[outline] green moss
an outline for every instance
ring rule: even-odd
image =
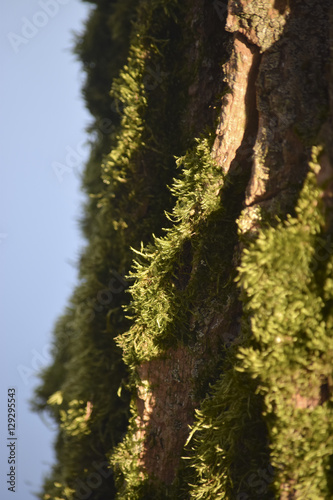
[[[196,422],[190,434],[187,457],[193,470],[191,497],[195,499],[235,498],[239,500],[254,498],[272,499],[284,492],[299,498],[330,498],[332,494],[332,398],[332,337],[330,333],[332,322],[332,278],[333,262],[329,235],[325,235],[321,193],[316,180],[320,148],[314,148],[311,168],[304,185],[294,215],[269,227],[264,223],[262,229],[258,229],[254,239],[247,237],[238,276],[244,307],[241,336],[229,350],[223,366],[223,374],[197,412]],[[324,255],[317,250],[325,248]]]
[[[142,452],[142,439],[140,440],[137,433],[138,429],[137,418],[137,411],[134,403],[132,403],[131,408],[132,412],[132,416],[130,420],[129,430],[124,439],[118,446],[116,451],[111,455],[110,460],[117,478],[117,498],[127,500],[141,499],[144,485],[147,480],[147,475],[140,467],[140,455]]]
[[[328,478],[331,471],[331,457],[333,452],[332,427],[332,403],[326,388],[331,384],[332,370],[331,362],[333,345],[330,331],[332,312],[331,308],[332,292],[331,280],[332,256],[329,252],[318,264],[316,250],[325,234],[320,190],[317,186],[315,173],[319,169],[317,157],[321,150],[314,148],[313,160],[296,209],[296,216],[290,216],[276,227],[261,231],[256,240],[244,252],[239,272],[239,280],[243,291],[245,315],[252,331],[252,345],[240,348],[238,358],[242,362],[238,369],[250,375],[258,384],[257,392],[265,398],[263,415],[269,431],[272,464],[276,469],[275,490],[294,492],[296,498],[329,498],[332,493],[332,486]]]
[[[197,145],[183,157],[177,160],[178,167],[183,166],[182,176],[174,182],[171,191],[177,199],[173,212],[167,216],[174,222],[174,226],[167,230],[167,236],[154,239],[154,244],[135,252],[142,258],[135,263],[135,270],[129,276],[136,279],[130,290],[133,300],[130,309],[136,320],[131,330],[117,339],[117,343],[124,350],[124,358],[127,364],[135,365],[156,357],[162,353],[168,336],[182,340],[187,331],[181,326],[187,324],[184,316],[185,304],[189,304],[195,288],[190,279],[190,269],[182,276],[183,286],[175,272],[185,266],[182,260],[186,246],[191,240],[191,245],[196,245],[196,232],[214,212],[220,209],[220,202],[219,192],[223,183],[220,169],[212,159],[208,139],[197,140]]]
[[[85,95],[95,116],[94,130],[105,117],[113,123],[95,140],[82,183],[88,196],[81,224],[88,241],[79,261],[79,283],[62,318],[58,321],[54,333],[53,364],[43,372],[41,385],[36,391],[35,409],[49,411],[59,428],[56,446],[57,462],[44,486],[45,498],[74,499],[94,471],[97,458],[110,465],[113,471],[92,493],[93,500],[118,499],[200,498],[270,499],[284,487],[296,488],[298,498],[329,498],[332,493],[331,468],[332,445],[331,384],[332,343],[329,332],[332,325],[333,261],[320,205],[320,194],[312,171],[307,177],[295,212],[283,221],[252,207],[240,214],[249,173],[226,178],[211,157],[212,135],[205,131],[195,142],[192,135],[193,115],[185,125],[181,120],[189,102],[187,92],[192,75],[196,78],[199,67],[209,46],[199,48],[197,56],[190,49],[192,38],[183,47],[178,2],[163,0],[99,2],[77,49],[89,72]],[[136,401],[137,365],[165,355],[168,348],[184,344],[196,363],[188,385],[195,400],[203,400],[174,484],[165,486],[144,471]],[[216,333],[216,345],[206,337],[216,316],[223,319],[223,329],[236,325],[235,314],[240,314],[237,286],[234,281],[240,235],[245,248],[238,275],[244,308],[242,332],[225,339],[228,332]],[[268,2],[252,2],[243,16],[244,27],[253,19],[258,37],[264,34],[262,13]],[[204,366],[200,366],[200,348],[207,342]],[[318,258],[318,248],[328,248],[327,258]],[[258,230],[249,238],[248,230],[255,220]],[[129,294],[120,273],[129,274]],[[255,18],[251,10],[255,3],[260,15]],[[263,48],[274,42],[262,37]],[[314,171],[318,166],[316,151],[313,160]],[[101,42],[103,47],[97,58],[96,51]],[[194,57],[193,74],[188,68]],[[188,54],[177,55],[180,47]],[[132,268],[133,250],[137,258]]]
[[[106,461],[123,436],[127,427],[129,414],[128,371],[122,360],[121,351],[114,342],[114,337],[129,329],[130,321],[125,317],[122,307],[130,301],[124,292],[126,284],[120,275],[128,272],[132,258],[131,246],[139,247],[141,240],[150,241],[152,232],[158,233],[171,197],[166,185],[171,182],[176,167],[173,154],[182,152],[177,133],[178,115],[167,116],[170,133],[160,119],[161,110],[170,108],[169,103],[173,99],[172,110],[177,107],[173,96],[174,74],[153,89],[147,87],[147,75],[151,67],[160,68],[162,73],[173,57],[169,52],[171,43],[166,37],[167,32],[177,33],[174,11],[177,2],[129,1],[123,2],[99,3],[87,23],[86,32],[77,42],[76,50],[84,64],[88,74],[84,94],[95,121],[89,130],[96,133],[92,140],[92,152],[82,179],[84,191],[90,196],[84,207],[81,226],[87,238],[87,246],[82,252],[79,262],[79,282],[70,300],[68,311],[57,323],[54,334],[53,362],[41,375],[41,385],[36,389],[37,400],[33,407],[38,411],[46,411],[56,420],[59,430],[55,448],[58,462],[45,482],[44,489],[46,495],[71,499],[80,494],[80,481],[86,482],[91,474],[96,472],[93,465],[96,461]],[[114,476],[111,472],[109,477],[93,490],[94,499],[115,498]],[[53,404],[52,395],[62,393],[62,404]],[[150,106],[158,101],[159,107]]]
[[[165,355],[167,349],[185,343],[195,358],[201,342],[205,342],[205,331],[215,315],[225,313],[237,303],[236,287],[230,275],[231,262],[234,257],[234,245],[237,241],[237,226],[235,221],[238,216],[248,174],[230,180],[225,178],[211,155],[211,135],[196,141],[196,146],[176,161],[182,172],[170,188],[176,199],[175,208],[167,215],[174,225],[166,231],[165,237],[154,238],[154,244],[135,252],[138,256],[134,269],[130,275],[135,280],[129,291],[133,298],[129,311],[134,322],[130,330],[117,338],[117,343],[123,350],[125,360],[134,375],[136,366]],[[202,368],[198,359],[198,367],[191,382],[196,397],[200,399],[206,394],[209,381],[215,381],[224,366],[225,349],[221,346],[220,352],[213,352]],[[137,457],[127,454],[133,443],[126,438],[127,448],[119,445],[114,459],[118,465],[119,481],[126,486],[125,492],[130,496],[133,488],[140,483],[140,468],[136,469],[136,479],[122,464],[129,460],[137,461]],[[183,495],[188,498],[188,485],[193,478],[184,462],[174,483],[169,489],[167,498]],[[244,384],[245,376],[241,380],[233,369],[237,383],[242,390],[237,416],[243,420],[239,413],[248,409],[249,401],[248,386]],[[158,485],[152,477],[145,480],[145,488],[157,495]],[[128,436],[135,436],[136,428],[134,423],[128,430]],[[239,438],[239,427],[235,431],[235,443]],[[137,414],[133,405],[133,423]],[[246,434],[246,425],[240,424]],[[133,387],[135,393],[135,380]]]

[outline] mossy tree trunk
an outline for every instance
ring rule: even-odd
[[[300,430],[294,427],[299,411],[313,409],[327,402],[329,392],[325,364],[307,379],[311,387],[304,392],[305,373],[298,373],[291,356],[287,357],[287,375],[281,387],[275,387],[272,380],[265,387],[246,378],[237,381],[228,350],[232,350],[236,366],[238,346],[250,341],[251,319],[244,318],[241,328],[242,303],[234,279],[242,259],[242,250],[258,237],[263,227],[274,227],[289,214],[293,214],[311,162],[312,146],[322,143],[327,153],[321,156],[329,179],[332,141],[329,107],[330,57],[330,6],[328,1],[230,1],[226,14],[221,3],[212,4],[221,20],[216,24],[203,10],[208,6],[196,1],[188,9],[189,25],[198,22],[195,46],[204,49],[205,33],[214,39],[223,28],[223,12],[227,15],[225,29],[230,32],[228,61],[223,66],[224,80],[227,84],[222,100],[219,121],[210,154],[220,168],[208,179],[195,180],[191,187],[197,196],[197,203],[187,204],[178,219],[180,231],[185,234],[187,218],[191,228],[179,250],[178,260],[168,256],[168,246],[172,241],[170,234],[154,248],[157,254],[145,270],[137,272],[138,282],[133,288],[137,317],[131,336],[119,340],[136,377],[135,417],[130,428],[127,446],[130,457],[134,443],[141,443],[131,458],[138,467],[137,483],[133,476],[126,487],[130,499],[145,477],[149,486],[160,484],[162,494],[174,497],[179,468],[191,484],[197,484],[189,491],[196,498],[252,498],[256,495],[291,498],[319,498],[325,487],[308,486],[313,472],[291,463],[288,471],[287,448],[302,460],[301,448],[312,442],[309,435],[299,437],[295,444],[290,436]],[[218,427],[221,439],[216,438],[225,456],[225,469],[215,470],[218,454],[205,461],[209,446],[218,445],[204,429],[212,425],[210,416],[199,418],[202,433],[193,449],[193,462],[196,466],[197,476],[192,477],[181,458],[186,454],[184,447],[189,431],[209,384],[219,374],[229,379],[235,394],[222,397],[215,395],[216,404],[226,413],[224,424],[232,435],[237,428],[241,432],[228,443],[225,430]],[[206,67],[202,65],[189,89],[191,112],[185,115],[185,119],[199,120],[203,98],[209,87]],[[221,199],[211,212],[200,206],[200,184],[203,180],[202,188]],[[295,417],[282,424],[288,426],[282,443],[273,435],[279,425],[280,412],[289,409]],[[228,420],[229,406],[243,397],[249,403],[248,416],[242,416],[245,406],[233,415],[233,426]],[[281,401],[278,411],[268,410],[265,398],[261,399],[268,387]],[[172,312],[164,328],[168,339],[164,346],[159,305],[166,296],[164,307]],[[304,359],[295,347],[295,359],[300,363],[315,363],[316,351],[308,352]],[[207,168],[200,154],[192,160],[189,153],[182,164],[192,170],[196,161]],[[161,298],[154,300],[144,286],[149,275],[149,284]],[[121,446],[113,461],[120,465],[126,454]],[[177,193],[179,205],[186,194],[185,181]],[[186,341],[180,343],[178,332],[182,329],[174,314],[184,326]],[[271,278],[267,293],[275,294],[276,279]],[[265,270],[259,259],[256,274],[264,278]],[[217,59],[210,61],[216,67],[224,55],[216,52]],[[185,61],[193,57],[194,48],[184,53]],[[135,342],[137,359],[128,353]],[[142,336],[142,348],[136,336],[137,328]],[[141,296],[152,309],[147,313]],[[153,338],[151,351],[145,336]],[[187,311],[182,315],[174,300]],[[161,275],[166,274],[169,283],[162,283]],[[330,465],[321,463],[317,468],[325,470]],[[201,209],[205,216],[195,221]],[[246,302],[253,291],[241,297]],[[309,381],[316,377],[318,381],[313,387]],[[290,263],[290,273],[298,262]],[[146,317],[150,314],[151,325],[147,325]],[[158,261],[161,254],[165,254],[159,266]],[[257,339],[257,350],[263,349]],[[282,334],[275,337],[282,343]],[[178,289],[173,296],[172,285]]]
[[[125,45],[130,54],[122,70],[111,67],[113,99],[122,104],[113,134],[103,136],[101,151],[97,148],[85,174],[85,189],[92,194],[90,211],[82,223],[87,235],[95,233],[81,262],[83,282],[74,294],[71,326],[79,330],[80,356],[74,342],[66,355],[67,374],[50,385],[50,374],[57,373],[57,361],[44,376],[44,385],[39,391],[40,407],[62,405],[62,418],[54,409],[56,418],[62,422],[57,454],[72,466],[58,465],[53,474],[69,499],[78,498],[81,490],[73,479],[92,472],[91,462],[99,456],[111,463],[113,474],[107,486],[91,488],[91,498],[156,499],[324,499],[333,497],[332,327],[333,323],[332,191],[333,139],[333,8],[329,0],[254,0],[204,1],[130,0],[124,4],[115,1],[108,26],[127,26],[126,15],[130,12],[134,23]],[[83,321],[77,305],[85,294],[95,296],[99,285],[87,289],[86,283],[107,283],[112,268],[130,275],[129,300],[120,295],[115,306],[97,316],[95,325],[81,333]],[[74,445],[87,454],[78,464],[69,452],[73,430],[84,437]],[[113,360],[108,369],[99,367],[98,356],[103,352]],[[77,375],[85,371],[100,381],[97,389],[88,375],[84,384]],[[131,398],[128,430],[118,412],[124,414]],[[73,399],[82,409],[73,428]],[[110,400],[110,425],[102,401]],[[99,171],[95,163],[111,146]],[[81,43],[81,58],[89,41],[87,34]],[[109,396],[104,380],[110,380]]]

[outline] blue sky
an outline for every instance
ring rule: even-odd
[[[52,442],[54,435],[37,415],[30,413],[28,402],[38,381],[36,374],[39,368],[48,364],[51,335],[55,321],[62,312],[76,283],[77,271],[72,263],[76,262],[84,242],[81,238],[77,221],[80,215],[83,197],[80,191],[79,173],[82,169],[88,153],[86,127],[90,120],[80,92],[84,77],[79,64],[71,52],[74,31],[81,32],[89,9],[87,4],[74,0],[16,0],[12,2],[2,2],[0,21],[1,39],[0,46],[2,73],[0,88],[1,93],[0,206],[0,325],[2,336],[0,391],[0,499],[31,500],[36,497],[31,493],[40,489],[43,475],[48,473],[53,460]],[[9,469],[7,462],[7,389],[13,385],[17,390],[17,491],[15,495],[7,490],[6,475]],[[56,164],[66,166],[63,176],[56,175]]]

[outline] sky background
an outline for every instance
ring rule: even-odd
[[[0,44],[1,63],[0,174],[0,325],[2,340],[0,367],[0,499],[31,500],[36,498],[32,492],[40,490],[43,476],[48,473],[54,459],[52,445],[55,434],[42,421],[39,416],[30,412],[28,402],[33,396],[33,389],[38,383],[36,376],[39,369],[48,364],[51,336],[55,321],[62,313],[77,281],[77,270],[74,265],[84,244],[78,226],[83,198],[81,193],[79,176],[88,154],[86,128],[91,118],[85,108],[81,92],[84,75],[71,50],[73,43],[73,31],[81,32],[89,11],[89,5],[75,0],[15,0],[1,3],[0,20],[1,39]],[[6,475],[9,470],[7,440],[7,388],[14,386],[17,390],[17,490],[15,495],[7,490]],[[62,177],[55,173],[55,163],[68,167]]]

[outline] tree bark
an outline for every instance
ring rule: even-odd
[[[97,456],[109,462],[113,478],[93,490],[92,498],[145,499],[324,499],[333,496],[332,368],[333,284],[332,234],[333,142],[333,9],[330,0],[271,0],[187,1],[184,5],[172,0],[128,0],[123,6],[113,1],[105,31],[114,26],[114,38],[120,48],[119,25],[130,31],[126,12],[134,18],[131,34],[123,45],[130,54],[122,70],[112,66],[112,95],[121,106],[111,136],[105,135],[85,173],[85,190],[92,194],[89,213],[84,224],[86,233],[94,233],[81,263],[83,282],[75,294],[69,321],[78,338],[45,376],[39,395],[41,407],[63,405],[53,413],[62,430],[57,444],[59,462],[54,477],[62,494],[73,500],[79,493],[77,478],[85,483]],[[95,297],[100,283],[108,282],[111,268],[129,274],[131,302],[119,295],[113,305],[89,326],[77,306],[87,296]],[[103,100],[89,89],[89,80],[85,89],[100,120]],[[129,400],[118,395],[123,391],[132,396],[129,423],[125,434],[124,413]],[[103,18],[103,12],[87,27],[89,36]],[[89,39],[82,40],[81,54],[89,59]],[[97,363],[103,355],[111,361],[107,369]],[[60,426],[60,415],[71,415],[71,422]],[[71,442],[73,427],[80,439]],[[106,63],[98,58],[98,71]],[[66,371],[58,370],[65,358]],[[57,383],[49,382],[55,372]],[[172,203],[166,186],[171,186]],[[95,158],[103,165],[96,169]]]
[[[311,159],[311,146],[317,143],[319,135],[327,148],[325,164],[331,178],[332,141],[329,108],[330,64],[330,2],[229,0],[225,30],[233,34],[229,59],[223,66],[224,80],[229,88],[222,99],[219,122],[211,154],[221,169],[221,177],[225,176],[233,186],[231,193],[216,185],[216,195],[221,194],[225,202],[236,201],[236,209],[231,216],[238,215],[238,241],[230,237],[230,222],[225,223],[232,251],[227,274],[222,277],[224,284],[233,279],[237,265],[241,262],[241,249],[260,232],[262,213],[271,225],[276,215],[284,219],[288,213],[294,213],[294,207],[305,179]],[[237,290],[231,285],[226,301],[215,312],[213,301],[204,306],[196,299],[188,318],[192,339],[189,345],[180,345],[176,342],[153,359],[138,365],[136,371],[138,378],[136,403],[138,412],[135,421],[135,441],[142,443],[137,461],[151,482],[157,481],[167,486],[174,482],[184,452],[183,448],[194,420],[195,410],[200,407],[200,399],[197,394],[198,384],[206,388],[207,381],[216,379],[221,369],[221,351],[238,342],[240,334],[239,321],[242,309]],[[211,37],[216,36],[201,2],[196,2],[188,9],[188,17],[194,22],[199,15],[201,22],[195,46],[200,46],[207,31]],[[276,498],[298,498],[296,491],[297,480],[290,477],[276,494]],[[310,408],[320,404],[320,393],[317,398],[302,396],[296,390],[292,400],[296,407]],[[188,93],[201,96],[208,90],[203,68]],[[186,259],[190,267],[189,280],[197,272],[199,249]],[[194,98],[190,101],[192,108],[186,118],[201,115],[200,103]],[[216,284],[207,280],[203,286],[213,288]],[[211,64],[217,65],[221,56],[217,54]],[[223,22],[214,29],[222,30]],[[190,50],[186,57],[194,57]]]

